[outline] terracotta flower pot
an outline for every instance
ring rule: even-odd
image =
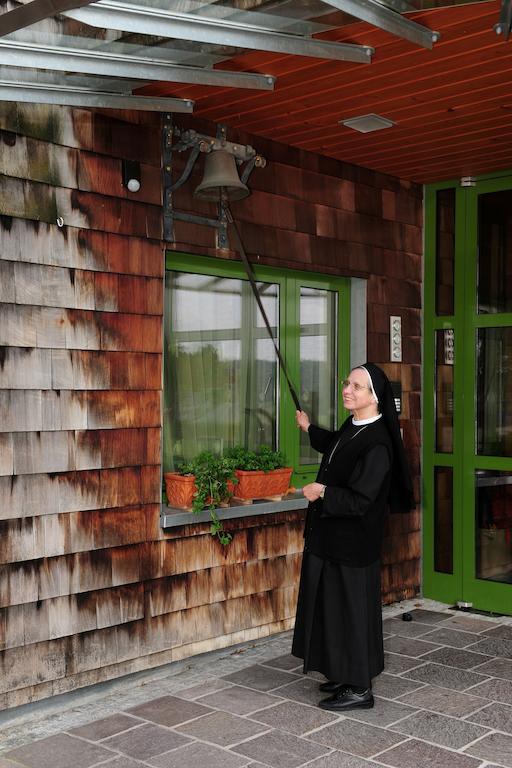
[[[182,475],[178,473],[164,473],[164,480],[166,489],[166,493],[169,506],[190,511],[191,510],[194,497],[197,491],[194,475]],[[227,483],[229,494],[232,495],[235,487],[231,480]],[[229,498],[219,504],[222,508],[229,506]],[[210,503],[208,498],[206,504]]]
[[[168,503],[169,506],[182,509],[191,510],[192,506],[193,498],[197,490],[195,483],[195,475],[182,475],[178,473],[169,472],[164,474],[164,478]]]
[[[257,498],[261,498],[265,499],[279,497],[286,493],[289,487],[291,475],[293,471],[291,467],[287,467],[269,471],[270,472],[258,471],[234,470],[238,481],[234,489],[234,498],[248,501]]]

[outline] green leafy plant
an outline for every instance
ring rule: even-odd
[[[247,449],[242,446],[236,446],[226,452],[226,458],[234,460],[236,469],[248,471],[262,471],[267,472],[286,466],[286,460],[284,454],[280,451],[276,451],[267,446],[262,446],[256,451],[252,451]]]
[[[232,540],[232,535],[225,531],[222,524],[217,515],[216,508],[225,503],[233,495],[227,483],[236,483],[235,468],[235,463],[232,458],[224,457],[215,457],[210,451],[203,451],[190,461],[179,466],[178,471],[182,474],[194,474],[197,491],[193,499],[192,508],[193,513],[198,514],[205,508],[209,509],[211,518],[210,533],[218,538],[221,544],[226,545]]]

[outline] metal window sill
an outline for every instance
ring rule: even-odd
[[[294,493],[279,501],[256,500],[251,504],[244,505],[233,503],[228,507],[216,509],[219,519],[223,520],[258,515],[270,514],[282,511],[288,511],[306,508],[308,504],[302,493]],[[206,523],[210,521],[210,510],[205,510],[197,515],[188,511],[171,507],[162,503],[161,512],[161,527],[165,529],[186,525],[201,523]]]

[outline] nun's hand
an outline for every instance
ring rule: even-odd
[[[310,421],[308,415],[303,411],[296,410],[296,422],[298,427],[300,427],[303,431],[307,432],[310,425]]]
[[[319,498],[321,493],[324,488],[324,485],[316,482],[314,482],[304,486],[302,490],[303,494],[307,500],[311,502],[315,501]]]

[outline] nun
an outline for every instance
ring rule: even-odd
[[[321,692],[328,695],[318,703],[321,708],[338,712],[375,706],[370,682],[384,669],[380,574],[380,554],[386,510],[406,511],[414,507],[412,483],[403,445],[391,385],[385,373],[375,364],[367,363],[353,369],[342,385],[343,404],[352,414],[337,431],[333,432],[312,424],[304,411],[296,411],[297,426],[309,434],[311,446],[323,455],[317,479],[303,488],[303,494],[309,502],[304,533],[305,541],[292,651],[293,655],[303,660],[303,672],[318,671],[328,679],[319,686]]]

